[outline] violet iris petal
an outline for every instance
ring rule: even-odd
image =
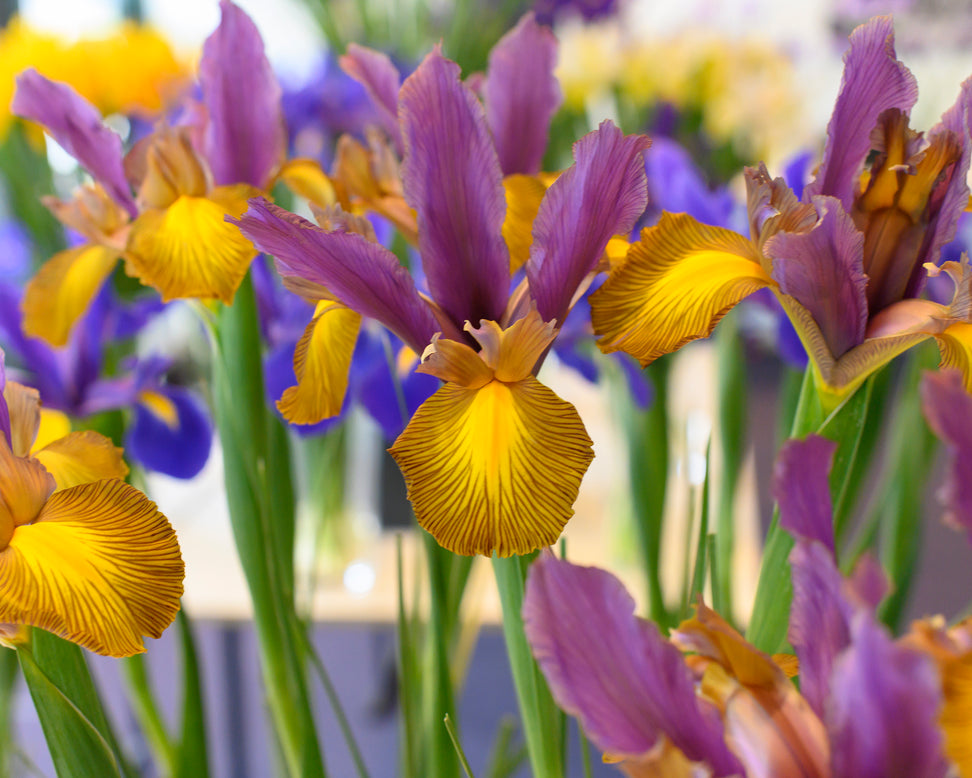
[[[941,203],[927,228],[922,254],[922,261],[917,262],[905,292],[905,297],[917,297],[928,277],[922,262],[940,263],[940,254],[943,247],[955,238],[960,217],[969,203],[969,190],[967,178],[972,150],[972,76],[963,82],[957,102],[943,114],[940,124],[933,128],[928,135],[929,140],[944,132],[955,133],[961,140],[961,157],[951,170],[947,171],[947,183],[940,183],[932,190],[932,200],[941,199]]]
[[[922,380],[921,391],[924,415],[934,433],[945,442],[948,454],[945,480],[938,495],[946,508],[945,520],[952,525],[964,530],[972,540],[972,397],[966,392],[960,371],[949,370],[935,373],[926,373]]]
[[[203,100],[208,112],[208,122],[204,136],[204,155],[209,163],[216,185],[246,183],[262,189],[267,185],[274,171],[283,161],[286,150],[286,135],[281,108],[281,90],[264,52],[264,46],[258,30],[248,15],[228,0],[220,0],[221,20],[219,26],[204,44],[199,69],[199,78]]]
[[[855,346],[863,342],[868,318],[868,306],[866,294],[867,277],[863,270],[863,235],[835,198],[819,196],[813,199],[820,221],[807,233],[778,233],[767,241],[764,252],[773,259],[772,275],[784,293],[793,297],[811,313],[834,357],[838,358]]]
[[[62,147],[105,188],[109,195],[133,217],[138,213],[123,168],[122,140],[118,135],[104,125],[98,111],[68,85],[49,80],[33,69],[27,69],[16,78],[17,89],[10,107],[13,113],[41,124]]]
[[[907,114],[916,102],[918,92],[916,79],[895,56],[893,24],[890,16],[875,18],[855,29],[850,36],[850,47],[844,58],[845,65],[840,91],[828,127],[828,139],[821,165],[814,180],[804,191],[804,200],[808,202],[813,195],[827,194],[838,198],[846,210],[850,210],[857,190],[860,168],[871,148],[871,133],[881,113],[890,108],[898,108]]]
[[[401,173],[407,203],[417,211],[419,242],[422,262],[432,296],[458,327],[467,320],[478,326],[481,319],[499,321],[505,309],[509,291],[509,253],[501,233],[506,206],[501,169],[479,100],[459,79],[459,66],[444,58],[436,48],[403,84],[398,102],[405,150]]]
[[[731,229],[734,203],[731,193],[725,189],[712,190],[707,185],[690,155],[681,145],[667,138],[653,138],[651,148],[644,153],[649,195],[648,207],[655,216],[662,211],[673,213],[688,213],[702,223]]]
[[[435,333],[439,329],[429,307],[418,295],[412,278],[393,253],[357,234],[325,231],[302,218],[271,204],[263,198],[252,198],[246,213],[238,220],[230,219],[257,248],[275,257],[280,275],[295,275],[322,285],[349,307],[365,316],[383,323],[420,355]]]
[[[834,663],[839,655],[850,643],[850,622],[852,610],[843,593],[844,582],[835,564],[833,553],[820,543],[801,540],[794,548],[790,555],[793,588],[788,637],[799,659],[801,692],[816,713],[823,718],[826,701],[831,692],[830,678]],[[840,694],[841,689],[834,689],[835,693]]]
[[[807,184],[808,176],[811,169],[811,163],[815,160],[815,155],[813,151],[808,150],[799,153],[788,160],[784,166],[783,177],[787,185],[798,197],[802,197],[802,194]]]
[[[634,756],[650,750],[661,731],[691,760],[709,763],[717,776],[741,774],[742,768],[725,744],[721,722],[715,710],[704,706],[695,694],[694,681],[678,648],[662,638],[655,624],[635,617],[633,600],[616,577],[601,569],[576,566],[545,552],[530,566],[523,608],[523,618],[528,641],[559,705],[580,720],[586,733],[603,751]]]
[[[9,412],[6,402],[3,397],[6,381],[5,354],[2,348],[0,348],[0,432],[2,432],[8,447],[12,447],[11,426]]]
[[[139,402],[134,407],[134,421],[127,434],[125,446],[127,453],[148,469],[181,479],[192,478],[201,471],[208,459],[212,440],[212,426],[205,408],[194,394],[183,388],[167,386],[156,390],[171,403],[176,413],[177,421],[172,427]]]
[[[779,525],[798,538],[818,541],[833,555],[834,549],[833,514],[829,484],[829,474],[834,453],[837,444],[821,436],[811,435],[804,440],[791,439],[782,446],[774,467],[772,493],[779,506]]]
[[[600,259],[609,239],[616,234],[628,234],[645,207],[647,200],[647,181],[642,153],[651,143],[645,136],[625,136],[612,122],[604,121],[599,128],[574,144],[574,164],[551,185],[542,201],[533,228],[534,239],[526,269],[532,295],[542,318],[563,323],[575,292]]]
[[[50,407],[63,407],[68,401],[68,389],[65,384],[63,366],[66,359],[40,339],[27,337],[23,331],[20,304],[22,289],[0,282],[0,330],[5,344],[17,357],[22,366],[30,373],[29,383],[38,389],[45,404]]]
[[[531,13],[524,16],[513,30],[503,36],[490,52],[488,69],[483,88],[487,121],[492,133],[503,174],[535,174],[540,171],[549,133],[550,123],[563,98],[554,72],[557,62],[557,41],[550,29],[539,25]]]
[[[398,120],[398,98],[401,85],[401,77],[398,70],[386,54],[351,42],[348,47],[347,53],[339,58],[341,68],[364,87],[374,104],[382,127],[394,143],[398,152],[402,153],[402,140]]]
[[[947,767],[942,752],[942,737],[937,721],[941,701],[941,683],[932,658],[895,644],[869,613],[860,610],[855,616],[851,627],[852,645],[837,661],[832,676],[832,693],[827,708],[826,723],[831,736],[833,778],[886,778],[890,776],[933,778],[946,775]]]

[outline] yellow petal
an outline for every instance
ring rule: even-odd
[[[482,359],[495,370],[497,381],[516,382],[532,374],[533,369],[555,339],[557,331],[554,322],[544,322],[534,305],[528,313],[505,329],[501,329],[494,321],[482,320],[480,328],[474,328],[467,322],[465,329],[470,332],[480,345]]]
[[[239,218],[247,207],[247,199],[260,194],[255,188],[243,185],[216,188],[206,198],[181,196],[166,210],[146,210],[133,223],[126,254],[131,272],[144,283],[157,289],[165,301],[180,298],[218,298],[226,304],[230,303],[256,252],[251,243],[241,234],[236,226],[223,220],[226,214]]]
[[[26,624],[48,630],[93,651],[112,656],[127,656],[144,651],[142,636],[159,637],[176,615],[183,589],[184,567],[175,533],[153,503],[135,489],[119,480],[106,480],[57,492],[51,496],[35,523],[17,528],[8,547],[0,553],[0,622]]]
[[[336,302],[323,301],[318,304],[314,316],[297,345],[294,356],[294,371],[298,382],[296,386],[286,389],[276,405],[287,421],[298,424],[313,424],[340,414],[347,388],[349,371],[361,321],[359,314]]]
[[[125,477],[129,470],[122,457],[122,449],[115,446],[110,439],[94,431],[72,432],[35,452],[34,456],[53,475],[59,490],[82,484],[109,478],[121,479]]]
[[[515,174],[505,178],[503,182],[505,190],[507,211],[502,228],[502,234],[510,252],[510,274],[514,273],[528,260],[532,238],[532,228],[542,200],[550,183],[544,177]]]
[[[335,189],[329,178],[323,171],[318,163],[311,159],[298,158],[289,160],[281,167],[277,177],[292,191],[310,202],[322,207],[334,205],[337,201]]]
[[[24,386],[15,382],[8,381],[3,392],[3,400],[7,405],[9,413],[11,428],[12,453],[19,457],[27,456],[37,435],[41,419],[39,392],[33,388]]]
[[[638,358],[644,366],[658,357],[676,350],[691,340],[708,336],[724,314],[740,300],[760,288],[774,284],[759,264],[759,258],[750,241],[729,230],[703,225],[686,214],[666,214],[657,225],[643,231],[640,241],[630,247],[625,262],[590,298],[593,324],[599,347],[606,353],[622,350]]]
[[[444,547],[460,554],[523,554],[555,542],[571,515],[581,480],[593,456],[591,441],[576,410],[532,377],[510,385],[495,380],[474,391],[447,383],[422,405],[390,450],[403,473],[417,520]]]
[[[473,390],[478,389],[490,382],[494,376],[494,371],[475,350],[465,343],[442,338],[437,333],[423,354],[421,365],[417,368],[418,372],[432,375],[443,381]]]
[[[85,313],[94,297],[112,271],[119,257],[116,250],[97,245],[84,245],[60,252],[45,263],[26,286],[22,303],[23,315],[23,328],[26,334],[43,339],[54,346],[64,346],[75,323]]]
[[[63,412],[46,408],[40,408],[40,423],[37,433],[30,450],[33,453],[55,441],[67,436],[71,433],[71,425],[70,418]]]
[[[972,392],[972,324],[962,322],[953,324],[937,337],[941,358],[941,367],[949,367],[961,369],[967,391]]]

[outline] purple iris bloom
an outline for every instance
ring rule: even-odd
[[[103,287],[63,349],[52,349],[44,341],[24,335],[20,314],[21,291],[13,285],[0,282],[0,335],[21,367],[15,372],[21,382],[37,388],[46,407],[59,410],[73,417],[82,417],[109,410],[132,408],[134,416],[125,438],[126,453],[145,468],[179,478],[191,478],[200,471],[208,458],[212,436],[212,426],[204,405],[196,394],[184,388],[166,384],[163,377],[169,365],[156,358],[135,361],[123,377],[107,378],[102,377],[104,350],[108,344],[132,337],[163,307],[156,298],[121,306],[109,284]]]
[[[559,17],[571,14],[578,14],[587,22],[593,21],[611,16],[617,13],[619,6],[619,0],[536,0],[533,5],[533,9],[538,21],[543,24],[551,25]]]

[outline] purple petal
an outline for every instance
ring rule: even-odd
[[[204,153],[217,185],[246,183],[262,189],[267,185],[275,169],[282,163],[286,150],[286,135],[281,106],[281,90],[264,52],[264,46],[259,31],[248,15],[228,0],[220,0],[221,20],[219,26],[205,42],[199,68],[199,81],[209,120],[204,137]]]
[[[863,235],[837,200],[830,197],[815,197],[813,201],[819,217],[817,224],[806,233],[777,233],[766,242],[765,253],[773,259],[772,276],[780,285],[782,291],[796,299],[811,313],[835,359],[863,341],[867,323],[868,309],[866,294],[867,277],[863,270]]]
[[[822,163],[815,179],[804,191],[804,200],[809,201],[813,195],[828,195],[838,198],[849,211],[857,188],[860,168],[871,148],[870,134],[882,112],[890,108],[898,108],[907,114],[917,101],[917,83],[910,71],[896,59],[892,17],[885,16],[875,18],[855,29],[850,35],[850,48],[843,59],[845,64],[840,91],[828,127],[828,139]]]
[[[951,169],[942,172],[944,180],[937,183],[932,191],[928,211],[934,214],[927,228],[921,257],[905,291],[905,297],[913,297],[919,294],[927,276],[922,264],[928,262],[939,264],[940,255],[943,247],[955,238],[959,219],[969,203],[969,190],[967,178],[972,150],[972,76],[963,82],[958,99],[952,107],[944,113],[940,123],[929,132],[928,139],[932,143],[935,136],[944,133],[954,133],[961,141],[962,152],[958,162]]]
[[[12,448],[11,426],[8,406],[3,397],[6,381],[5,354],[2,348],[0,348],[0,432],[3,433],[7,446]]]
[[[517,26],[503,36],[490,52],[488,70],[483,89],[488,124],[492,132],[503,174],[534,174],[540,171],[549,133],[550,123],[562,100],[561,90],[554,72],[557,62],[557,41],[550,29],[537,23],[532,12],[522,17]]]
[[[942,700],[938,674],[932,658],[895,644],[869,613],[861,611],[855,617],[851,628],[853,645],[837,660],[832,677],[832,693],[827,708],[826,721],[831,738],[833,778],[884,778],[888,776],[921,776],[925,778],[937,778],[946,774],[947,768],[942,752],[942,735],[936,724]]]
[[[49,80],[33,69],[27,69],[16,78],[16,91],[10,107],[13,113],[41,124],[64,149],[103,186],[110,196],[134,217],[137,211],[124,171],[121,138],[103,124],[102,118],[96,108],[83,98],[70,86]]]
[[[505,213],[505,196],[499,164],[485,120],[483,109],[473,93],[459,81],[459,66],[441,56],[436,48],[402,86],[399,105],[405,151],[401,172],[407,201],[417,212],[422,262],[432,296],[460,328],[467,319],[477,326],[481,319],[498,321],[505,309],[509,288],[509,256],[501,231]]]
[[[924,414],[929,425],[936,435],[945,442],[948,454],[945,480],[938,495],[946,508],[945,521],[953,526],[964,530],[972,541],[972,398],[965,389],[961,371],[948,370],[935,373],[926,373],[922,380],[921,391]]]
[[[579,719],[585,731],[600,749],[622,755],[639,755],[653,747],[661,731],[691,760],[708,762],[718,776],[741,773],[741,767],[724,742],[721,722],[713,708],[703,707],[695,693],[693,678],[680,651],[661,637],[655,624],[634,617],[634,602],[617,578],[601,569],[576,566],[545,552],[530,566],[522,614],[527,638],[559,706]]]
[[[732,195],[725,189],[714,191],[709,188],[688,152],[676,142],[666,138],[654,138],[650,149],[644,154],[649,193],[649,202],[653,211],[667,211],[673,213],[687,213],[705,224],[729,228],[734,206]]]
[[[408,272],[390,251],[355,233],[326,232],[315,225],[260,198],[249,200],[249,210],[238,220],[230,219],[255,246],[276,258],[281,275],[294,275],[324,286],[346,305],[363,315],[381,321],[420,355],[439,329],[428,305],[420,297]]]
[[[398,97],[401,85],[401,77],[398,70],[386,54],[351,42],[348,47],[346,54],[339,58],[340,67],[351,77],[362,85],[376,107],[381,124],[394,143],[400,155],[402,151],[402,142],[398,119]]]
[[[847,581],[847,591],[856,603],[872,612],[874,612],[889,592],[889,579],[880,563],[871,551],[867,551],[859,559]]]
[[[611,121],[604,121],[599,128],[574,144],[574,163],[546,192],[533,227],[534,240],[526,269],[532,294],[542,318],[563,323],[575,293],[587,275],[594,270],[610,238],[617,234],[627,235],[644,210],[647,200],[647,183],[643,153],[650,143],[648,138],[639,135],[625,136]]]
[[[166,387],[155,390],[167,398],[176,412],[177,423],[171,426],[140,403],[134,406],[134,422],[127,435],[125,447],[127,452],[147,469],[165,474],[175,478],[188,479],[198,474],[208,460],[212,438],[212,426],[204,405],[193,393],[178,387]]]
[[[801,692],[816,713],[823,718],[825,703],[831,691],[830,680],[835,658],[850,644],[850,620],[853,612],[843,593],[843,580],[836,566],[832,551],[817,542],[802,541],[797,543],[790,555],[793,589],[788,637],[799,659]]]
[[[779,506],[779,521],[781,526],[797,538],[818,541],[833,554],[834,550],[833,516],[829,480],[829,473],[837,444],[823,437],[811,435],[804,440],[789,439],[781,449],[774,466],[772,492]]]

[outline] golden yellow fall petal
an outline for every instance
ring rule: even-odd
[[[48,630],[93,651],[112,656],[127,656],[144,651],[142,636],[159,637],[175,617],[183,590],[184,567],[175,533],[157,507],[140,492],[120,480],[105,480],[53,493],[35,523],[17,528],[8,547],[0,553],[0,622],[30,625]]]
[[[947,367],[956,368],[962,371],[966,389],[972,394],[972,324],[961,322],[951,325],[936,338],[940,350],[941,362],[940,367]]]
[[[27,456],[37,436],[41,420],[40,398],[37,390],[8,380],[3,392],[3,399],[7,405],[10,419],[12,451],[14,455],[20,457]]]
[[[339,303],[323,300],[317,306],[314,317],[296,346],[294,357],[294,371],[298,382],[296,386],[286,389],[276,405],[287,421],[298,424],[313,424],[340,414],[347,388],[349,371],[361,321],[360,315]]]
[[[315,160],[303,158],[295,158],[287,161],[281,168],[277,176],[291,191],[316,205],[323,207],[334,205],[337,201],[336,191],[330,179]]]
[[[126,255],[130,270],[140,281],[157,289],[165,301],[180,298],[217,298],[227,304],[231,303],[236,291],[257,251],[234,225],[223,220],[226,214],[239,218],[247,208],[247,199],[258,195],[259,191],[252,187],[239,185],[214,189],[206,198],[181,196],[166,210],[153,209],[142,213],[132,225]]]
[[[729,230],[704,225],[687,215],[665,213],[657,225],[643,231],[641,239],[630,247],[624,262],[590,298],[593,325],[599,348],[606,353],[625,351],[646,365],[658,357],[676,350],[691,340],[707,337],[724,314],[738,302],[759,288],[775,285],[760,265],[758,255],[749,240]]]
[[[22,305],[24,330],[27,335],[40,338],[57,347],[64,346],[75,324],[88,308],[96,294],[113,270],[120,255],[116,250],[97,245],[85,245],[60,252],[47,261],[26,285]]]
[[[40,408],[40,423],[31,447],[31,453],[41,449],[53,442],[67,436],[71,433],[71,422],[69,417],[63,412],[47,408]]]
[[[51,443],[34,453],[34,457],[49,471],[54,478],[59,490],[82,484],[109,478],[122,479],[128,474],[129,470],[122,457],[123,450],[115,446],[110,439],[99,433],[90,430],[72,433]]]
[[[542,200],[550,183],[544,177],[519,174],[506,176],[503,181],[506,198],[506,214],[502,228],[502,234],[510,253],[510,274],[514,273],[522,267],[528,259],[532,240],[532,228]]]
[[[457,553],[507,556],[526,553],[555,542],[572,513],[581,480],[593,456],[592,443],[575,408],[532,377],[511,385],[494,380],[475,391],[447,383],[422,405],[390,450],[402,471],[417,520],[442,546]]]

